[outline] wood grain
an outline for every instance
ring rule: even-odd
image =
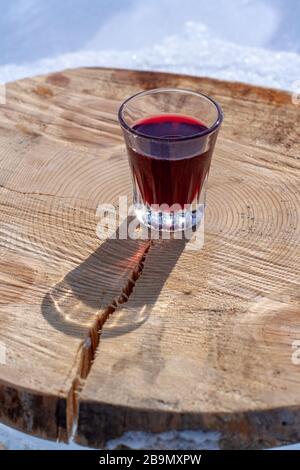
[[[29,432],[51,438],[66,439],[78,412],[77,442],[93,446],[103,446],[107,440],[130,430],[163,431],[173,429],[200,429],[218,431],[222,447],[262,447],[300,440],[300,366],[292,362],[293,342],[300,340],[299,293],[299,151],[300,113],[288,93],[202,78],[165,74],[104,69],[78,69],[8,84],[6,105],[0,107],[0,199],[1,221],[0,304],[0,340],[6,344],[6,364],[0,365],[1,420]],[[118,196],[132,193],[126,155],[116,115],[120,101],[137,91],[162,86],[189,88],[210,94],[220,102],[225,112],[225,118],[215,152],[209,184],[204,249],[192,252],[181,240],[159,241],[99,240],[96,234],[98,204],[102,202],[117,204]]]

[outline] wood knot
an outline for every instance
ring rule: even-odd
[[[32,92],[41,97],[46,98],[52,98],[54,94],[53,95],[53,91],[49,87],[45,86],[38,86],[34,88],[33,87]]]
[[[69,82],[70,84],[70,80],[68,77],[61,73],[56,73],[49,75],[50,76],[46,79],[46,83],[57,86],[64,87],[68,86]]]

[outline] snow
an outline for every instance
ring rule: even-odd
[[[10,0],[0,0],[0,31],[2,39],[0,43],[0,83],[47,72],[82,66],[118,67],[175,72],[214,77],[295,91],[300,91],[300,2],[296,0],[154,0],[148,2],[141,0]],[[142,433],[128,433],[118,440],[108,443],[109,448],[122,443],[133,447],[144,446],[170,445],[201,446],[205,442],[206,448],[217,448],[218,439],[214,433],[205,434],[200,431],[184,431],[153,435]],[[31,437],[0,424],[0,445],[9,448],[59,449],[80,447],[72,443],[67,446]]]
[[[219,0],[209,2],[205,0],[154,0],[147,2],[139,0],[90,0],[86,3],[82,0],[52,0],[42,2],[38,0],[12,0],[7,7],[6,0],[0,0],[3,13],[0,19],[0,30],[5,40],[0,43],[0,84],[27,76],[79,66],[99,66],[133,68],[145,70],[157,70],[202,75],[292,90],[300,76],[300,30],[299,25],[300,3],[296,0]]]
[[[219,450],[219,433],[193,430],[187,430],[185,431],[172,431],[160,433],[149,433],[137,431],[127,432],[119,438],[107,442],[106,449],[111,450],[118,448],[118,446],[125,446],[131,449],[172,449],[193,450],[198,449],[215,450]],[[48,441],[32,436],[23,433],[2,424],[0,424],[0,446],[8,450],[87,450],[87,448],[78,445],[73,442],[67,444]]]
[[[201,430],[183,430],[181,431],[172,431],[160,433],[153,433],[137,431],[126,432],[120,437],[107,442],[105,449],[110,450],[126,447],[130,449],[141,449],[154,450],[158,449],[173,450],[218,450],[221,436],[218,432],[204,432]],[[13,450],[89,450],[88,448],[78,445],[72,441],[68,444],[53,442],[25,434],[0,423],[0,449]],[[300,450],[300,444],[296,444],[274,449],[275,450]]]
[[[11,450],[83,450],[86,449],[73,443],[68,444],[58,443],[42,439],[32,436],[26,434],[9,427],[5,425],[0,423],[0,449]]]

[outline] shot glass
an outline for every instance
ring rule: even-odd
[[[212,155],[217,137],[223,118],[221,107],[212,98],[197,92],[181,89],[154,89],[147,91],[141,92],[127,99],[121,106],[119,110],[119,121],[123,131],[133,180],[133,202],[136,215],[141,223],[156,230],[165,231],[174,231],[190,229],[200,224],[205,211],[206,188]]]

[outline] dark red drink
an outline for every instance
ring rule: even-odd
[[[133,208],[138,221],[144,226],[161,232],[184,232],[187,236],[199,227],[204,215],[206,195],[206,184],[215,143],[223,118],[221,108],[212,98],[192,90],[161,88],[139,92],[124,101],[119,110],[118,116],[127,148],[133,181]]]
[[[207,150],[204,145],[199,144],[199,134],[205,134],[207,127],[196,119],[182,115],[174,115],[170,114],[157,116],[140,120],[131,128],[139,134],[148,137],[148,139],[140,139],[138,148],[128,147],[129,159],[133,174],[144,202],[150,205],[159,205],[166,204],[170,206],[176,204],[183,208],[185,204],[190,204],[197,200],[209,170],[214,145],[209,145]],[[182,146],[180,142],[185,142]]]

